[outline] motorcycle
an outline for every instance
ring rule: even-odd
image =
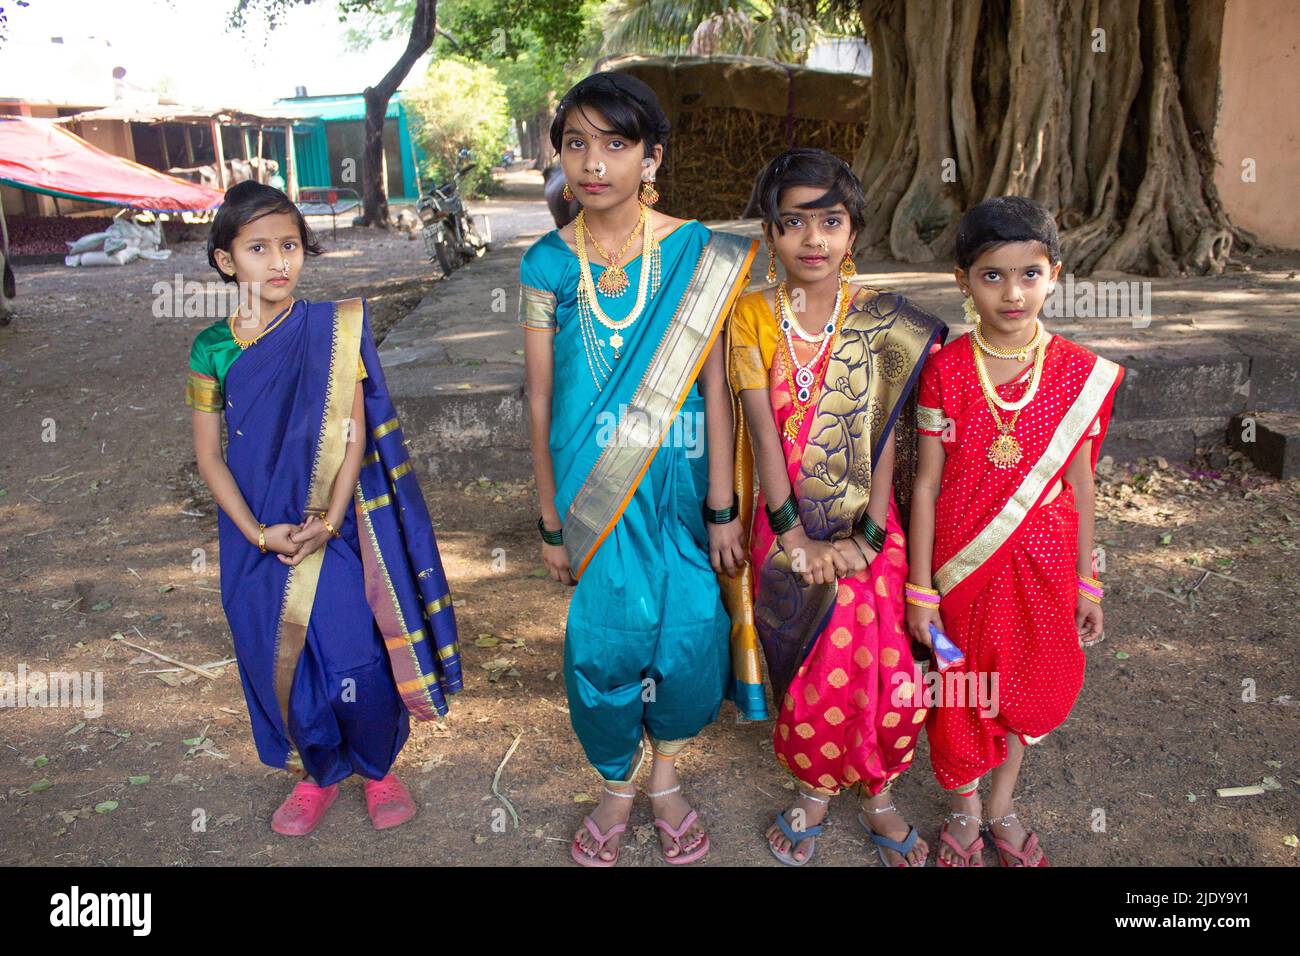
[[[417,212],[423,225],[422,232],[430,260],[436,260],[445,275],[450,275],[453,270],[471,259],[484,255],[490,247],[491,241],[490,221],[487,216],[480,217],[483,221],[482,232],[477,228],[458,192],[458,181],[476,166],[471,163],[459,169],[451,181],[434,187],[417,201]]]

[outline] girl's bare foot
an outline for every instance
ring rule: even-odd
[[[977,791],[968,797],[953,796],[951,806],[953,813],[962,815],[949,818],[946,823],[948,833],[960,844],[966,848],[980,837],[980,815],[983,807]],[[959,867],[965,865],[961,857],[945,842],[941,841],[938,855],[947,865]]]
[[[602,795],[598,806],[590,815],[601,833],[607,833],[611,827],[620,824],[626,824],[629,820],[634,800],[635,786],[624,788],[607,787],[602,789]],[[585,826],[580,826],[574,837],[582,852],[591,857],[598,857],[605,861],[615,860],[624,831],[614,836],[600,849],[600,844]],[[609,791],[619,791],[619,796]]]
[[[814,798],[801,789],[794,807],[784,813],[785,819],[795,833],[799,833],[820,824],[829,811],[829,801],[824,798]],[[770,845],[779,853],[784,853],[790,850],[791,842],[775,822],[767,831],[765,835]],[[791,855],[798,861],[802,862],[809,854],[814,837],[808,837],[797,842]]]
[[[889,792],[885,791],[873,797],[863,797],[861,805],[864,812],[860,815],[861,822],[877,834],[899,843],[904,841],[911,829],[905,818],[892,807]],[[919,836],[906,857],[907,866],[922,866],[928,855],[928,844]],[[903,855],[887,847],[882,847],[890,866],[896,866],[904,859]]]
[[[691,807],[681,794],[679,779],[675,767],[675,760],[663,758],[656,754],[647,788],[650,797],[653,816],[664,821],[675,830],[690,812]],[[675,840],[660,827],[656,827],[664,855],[669,858],[694,851],[705,838],[705,831],[697,818],[680,838]]]

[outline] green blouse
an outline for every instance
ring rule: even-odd
[[[230,368],[244,351],[234,339],[227,319],[221,319],[200,331],[193,341],[189,359],[189,368],[184,400],[187,405],[198,411],[220,413],[225,407],[225,381]],[[364,361],[358,356],[357,381],[367,378]]]

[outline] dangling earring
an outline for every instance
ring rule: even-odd
[[[768,284],[775,284],[778,278],[776,268],[776,255],[773,247],[769,246],[769,259],[766,277]]]
[[[647,206],[652,206],[659,200],[660,195],[655,187],[653,179],[643,181],[640,194],[640,201]]]
[[[851,251],[847,249],[841,263],[839,270],[841,277],[846,280],[857,274],[856,265],[851,255]]]
[[[980,325],[980,316],[975,307],[973,297],[968,293],[963,303],[964,315],[969,323],[977,327]]]
[[[566,180],[563,189],[562,194],[563,200],[571,202],[577,199]]]

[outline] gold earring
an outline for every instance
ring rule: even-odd
[[[655,187],[653,179],[643,181],[640,196],[640,201],[647,206],[652,206],[659,200],[660,195]]]
[[[841,277],[846,280],[853,276],[857,273],[856,265],[851,255],[851,251],[847,249],[839,267]]]
[[[769,284],[773,284],[777,281],[776,260],[775,252],[773,247],[769,246],[769,260],[766,279]]]
[[[980,316],[975,307],[973,297],[968,293],[963,303],[963,311],[968,322],[978,327],[980,323]]]
[[[571,202],[577,199],[566,180],[563,188],[562,195],[565,200]]]

